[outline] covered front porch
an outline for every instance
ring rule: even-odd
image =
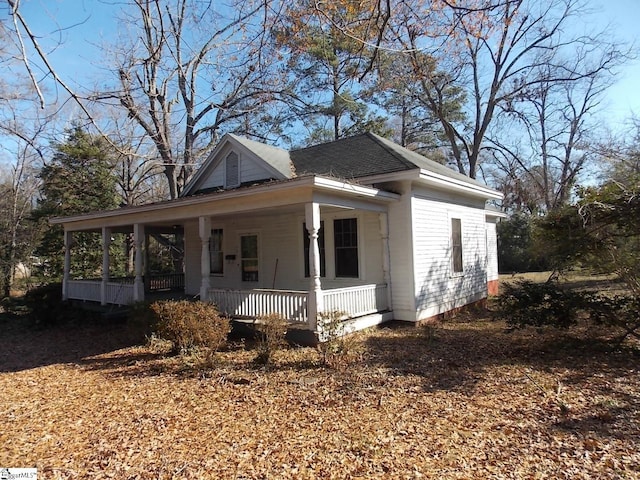
[[[134,207],[93,215],[55,220],[65,226],[65,269],[63,283],[63,298],[119,305],[152,299],[157,291],[173,291],[182,296],[212,302],[224,313],[234,319],[251,319],[268,314],[280,314],[296,327],[318,332],[318,317],[324,312],[343,312],[355,330],[392,319],[387,207],[398,195],[315,176],[285,182],[286,190],[260,187],[248,189],[252,193],[236,191],[185,198],[150,206]],[[184,232],[184,261],[182,271],[169,275],[155,275],[149,272],[146,248],[149,232],[176,229]],[[73,279],[70,271],[73,231],[101,232],[103,248],[102,278]],[[109,245],[114,231],[132,236],[134,274],[126,278],[110,277]]]

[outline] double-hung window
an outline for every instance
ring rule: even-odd
[[[359,276],[358,245],[357,218],[346,218],[344,219],[334,219],[335,277],[356,278]]]
[[[451,244],[452,260],[452,272],[455,274],[459,274],[463,273],[463,256],[462,233],[461,219],[457,218],[451,218]]]

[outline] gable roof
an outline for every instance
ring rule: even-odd
[[[263,167],[273,174],[271,179],[275,179],[280,180],[294,178],[294,174],[288,151],[283,149],[255,141],[229,133],[227,133],[222,138],[200,167],[186,185],[180,195],[181,197],[188,196],[196,192],[201,185],[211,173],[221,159],[221,153],[227,145],[241,149],[249,152],[254,156],[264,162]]]
[[[292,151],[290,155],[297,174],[310,173],[333,176],[344,179],[350,179],[381,175],[397,172],[418,169],[425,170],[452,179],[484,187],[485,185],[421,155],[373,133],[366,133],[323,144]]]
[[[248,152],[257,159],[263,161],[266,169],[273,174],[263,180],[280,181],[307,175],[327,176],[348,181],[357,179],[374,178],[399,172],[415,171],[417,175],[438,178],[440,184],[456,185],[498,194],[482,183],[384,138],[372,133],[365,133],[359,135],[305,148],[289,151],[232,134],[225,134],[221,141],[184,189],[181,196],[186,196],[196,193],[220,159],[220,153],[225,145],[233,145]]]
[[[282,175],[285,178],[292,178],[294,175],[292,168],[289,151],[273,146],[252,140],[232,134],[227,135],[232,138],[241,145],[249,150],[257,156],[263,159]]]

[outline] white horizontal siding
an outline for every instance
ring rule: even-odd
[[[439,314],[482,298],[486,296],[486,244],[485,219],[483,210],[469,206],[457,205],[423,197],[415,196],[412,201],[412,209],[414,230],[413,241],[415,264],[415,294],[417,318],[425,318]],[[460,218],[462,226],[463,273],[459,274],[452,272],[450,227],[452,218]]]
[[[304,277],[304,254],[303,233],[304,211],[302,205],[299,213],[288,213],[269,215],[245,215],[235,218],[223,218],[211,217],[211,228],[223,228],[223,256],[233,255],[236,259],[224,261],[224,274],[210,276],[210,288],[224,289],[250,289],[255,288],[305,291],[309,289],[310,279]],[[341,288],[357,285],[378,284],[385,283],[382,268],[382,246],[380,230],[379,215],[373,212],[354,211],[347,214],[343,212],[325,212],[320,211],[325,227],[325,238],[327,277],[321,279],[323,289]],[[359,234],[360,278],[334,278],[333,231],[332,223],[334,218],[343,218],[347,216],[355,216],[358,220]],[[185,262],[187,273],[185,280],[187,293],[196,295],[199,291],[201,279],[200,268],[201,243],[199,237],[197,222],[191,222],[185,226]],[[259,281],[255,283],[241,282],[241,262],[239,246],[240,235],[254,233],[259,236]]]
[[[264,161],[250,154],[237,152],[239,157],[239,179],[240,183],[260,181],[272,178],[273,174],[264,166]],[[199,189],[219,188],[223,188],[225,184],[225,160],[227,156],[232,150],[228,149],[220,155],[220,160],[213,168],[206,178],[203,179]]]
[[[410,194],[404,194],[399,202],[390,205],[388,213],[391,286],[392,304],[395,320],[414,321],[416,313],[415,306],[413,259],[411,204]]]

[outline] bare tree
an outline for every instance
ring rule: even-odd
[[[529,0],[475,1],[468,0],[445,6],[432,21],[439,25],[451,25],[449,30],[436,31],[435,39],[427,40],[434,30],[417,22],[419,11],[409,10],[398,27],[398,37],[413,60],[416,73],[422,73],[422,87],[431,110],[439,117],[450,145],[453,160],[460,172],[476,178],[482,154],[487,146],[487,135],[496,115],[504,106],[509,105],[526,93],[552,85],[577,82],[613,68],[625,57],[616,44],[600,46],[605,51],[600,62],[565,63],[560,53],[572,50],[581,50],[586,57],[603,38],[569,35],[566,27],[583,12],[580,0],[554,0],[542,3]],[[467,122],[452,121],[441,108],[440,97],[429,92],[440,92],[444,85],[439,83],[427,71],[423,72],[418,53],[429,45],[433,47],[436,38],[442,38],[442,48],[434,52],[441,69],[447,72],[450,80],[465,89],[467,98]],[[469,10],[472,4],[482,10]]]
[[[96,95],[98,101],[116,100],[153,143],[168,182],[170,197],[175,198],[191,174],[197,155],[214,145],[223,126],[227,129],[241,128],[243,116],[258,109],[272,98],[270,82],[277,82],[277,76],[267,76],[269,54],[264,35],[271,15],[268,2],[242,1],[221,9],[214,9],[212,4],[185,0],[170,2],[158,0],[132,0],[132,9],[123,19],[123,23],[129,30],[119,43],[112,46],[112,56],[119,86],[116,90]]]
[[[17,114],[11,117],[5,109],[4,119],[0,124],[0,135],[5,139],[2,143],[9,156],[13,161],[0,170],[0,270],[3,295],[8,298],[11,291],[17,266],[21,263],[28,265],[37,235],[37,226],[28,219],[38,194],[39,181],[37,176],[38,168],[42,161],[49,119],[40,116],[32,121],[24,122]]]

